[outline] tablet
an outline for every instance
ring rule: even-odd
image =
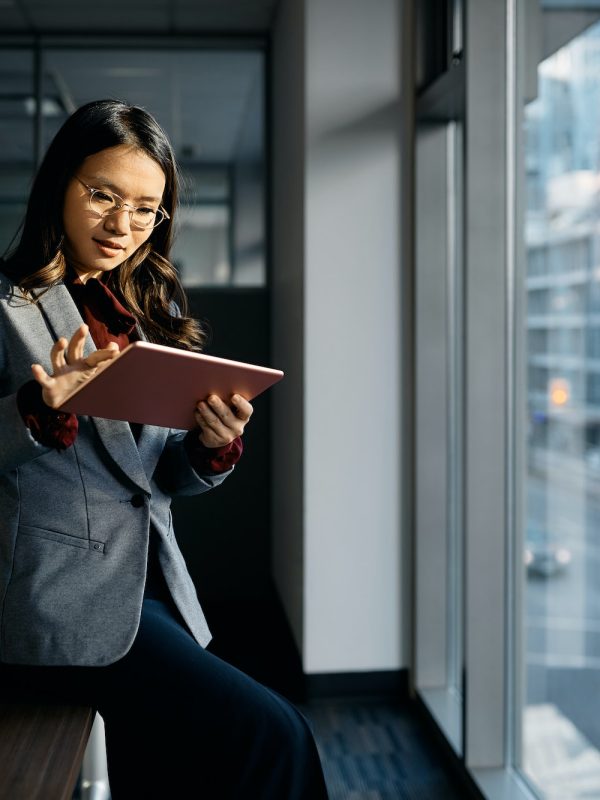
[[[238,393],[249,401],[284,377],[282,371],[196,353],[137,340],[130,345],[67,398],[60,409],[72,413],[181,429],[191,429],[196,427],[194,412],[197,402],[211,394],[216,394],[227,402],[232,395]]]

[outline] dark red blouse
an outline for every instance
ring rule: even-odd
[[[136,320],[119,299],[101,280],[91,278],[84,284],[78,276],[72,276],[66,280],[66,285],[72,296],[97,348],[105,348],[111,342],[116,342],[120,350],[139,338],[136,331]],[[63,451],[74,443],[78,432],[78,421],[76,415],[55,410],[46,405],[42,398],[42,388],[34,379],[21,386],[17,393],[17,403],[19,411],[32,436],[43,445]],[[207,448],[199,441],[199,428],[189,432],[183,442],[193,468],[201,474],[226,472],[240,459],[243,449],[242,439],[238,437],[228,445],[217,448]],[[132,429],[136,439],[140,428],[132,422]]]

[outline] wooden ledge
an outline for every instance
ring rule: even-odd
[[[0,797],[12,800],[71,800],[95,714],[94,710],[88,707],[36,702],[11,702],[1,701],[0,709]]]

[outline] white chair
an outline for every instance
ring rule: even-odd
[[[81,800],[110,800],[110,791],[108,779],[104,723],[102,717],[97,712],[92,728],[83,759],[81,770]]]

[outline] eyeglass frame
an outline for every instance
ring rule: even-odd
[[[91,203],[95,192],[101,192],[106,194],[121,201],[113,211],[108,212],[98,215],[102,219],[111,216],[126,208],[129,213],[130,224],[137,230],[152,230],[159,226],[165,219],[171,219],[170,215],[160,204],[155,213],[161,212],[162,216],[158,222],[151,226],[142,227],[133,223],[133,214],[145,206],[135,207],[130,204],[125,202],[121,196],[110,190],[104,190],[97,187],[93,187],[84,182],[80,177],[74,176],[90,193],[88,201],[90,209],[94,213],[100,213],[91,208]]]

